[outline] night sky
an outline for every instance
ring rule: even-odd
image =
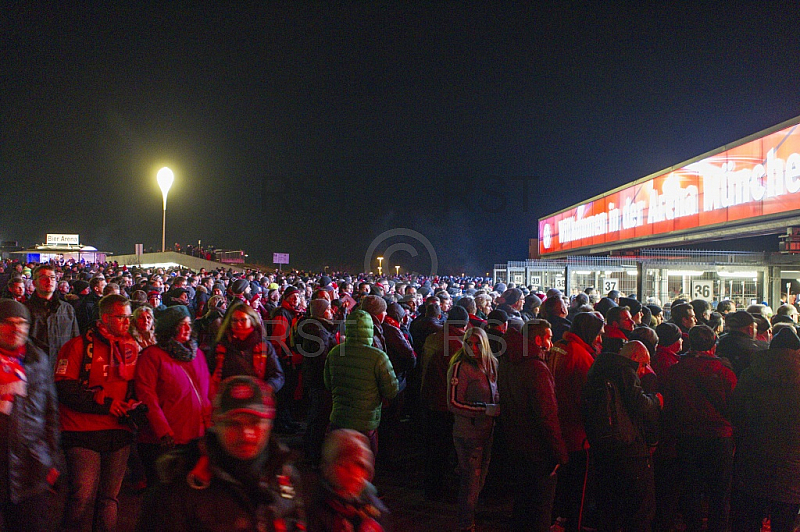
[[[117,253],[132,253],[136,242],[159,249],[161,233],[161,193],[154,178],[159,167],[169,165],[177,175],[167,207],[167,241],[246,250],[253,259],[269,263],[273,252],[290,252],[293,267],[362,269],[365,253],[380,233],[400,228],[417,231],[432,244],[441,272],[484,274],[496,262],[526,259],[529,238],[536,238],[538,218],[615,187],[800,115],[800,4],[793,2],[676,2],[677,7],[638,2],[476,3],[219,3],[169,2],[169,7],[130,2],[114,7],[44,9],[23,1],[0,9],[2,44],[0,62],[0,238],[27,246],[44,241],[46,233],[79,233],[82,243]],[[374,256],[398,248],[385,266],[423,271],[430,267],[431,255],[417,238],[393,236],[378,243]]]

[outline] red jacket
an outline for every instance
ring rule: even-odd
[[[62,431],[91,431],[115,429],[127,429],[126,425],[120,424],[118,418],[109,413],[110,404],[114,398],[125,402],[128,391],[129,381],[133,379],[139,350],[138,343],[129,335],[121,338],[108,339],[95,328],[90,328],[85,335],[74,338],[64,345],[58,355],[55,372],[55,380],[59,393],[60,426]],[[68,389],[65,385],[71,383],[79,384],[81,369],[83,364],[86,342],[90,344],[91,365],[86,386],[72,386]],[[93,392],[88,389],[98,389]]]
[[[581,409],[582,390],[586,382],[589,369],[594,361],[593,349],[574,333],[566,331],[562,340],[556,342],[551,350],[548,365],[553,375],[555,386],[555,391],[558,407],[558,416],[561,427],[562,436],[569,452],[579,451],[588,448]]]
[[[682,357],[679,363],[671,367],[667,373],[667,379],[664,386],[664,408],[668,429],[676,436],[690,436],[706,438],[732,437],[733,431],[730,419],[730,399],[737,382],[735,374],[717,356],[690,352]]]
[[[273,346],[277,355],[281,359],[291,358],[293,364],[298,364],[302,362],[302,356],[297,350],[293,344],[292,334],[295,329],[300,314],[285,301],[279,306],[273,312],[267,328],[269,335],[268,339]]]
[[[658,345],[656,351],[656,356],[651,362],[652,368],[655,372],[663,386],[669,369],[671,367],[679,362],[680,357],[677,351],[669,349],[669,346],[664,346]]]
[[[140,441],[152,443],[156,443],[165,435],[170,434],[178,444],[185,444],[204,435],[206,427],[210,426],[211,406],[209,399],[209,372],[205,357],[199,349],[195,358],[191,361],[178,361],[156,345],[143,350],[136,367],[136,375],[135,386],[137,398],[147,405],[149,425],[140,433]]]

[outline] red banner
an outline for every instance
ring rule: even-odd
[[[800,210],[800,130],[794,125],[685,166],[678,170],[664,173],[554,215],[539,220],[539,253],[543,255],[684,230],[704,230],[709,226],[785,212]]]

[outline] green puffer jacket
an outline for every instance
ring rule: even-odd
[[[376,429],[380,421],[382,399],[394,398],[398,392],[398,383],[391,363],[385,352],[373,347],[373,324],[371,316],[363,311],[356,311],[348,316],[345,326],[346,338],[344,343],[336,346],[329,352],[324,369],[324,380],[326,388],[332,392],[333,406],[330,421],[337,426],[364,432]]]

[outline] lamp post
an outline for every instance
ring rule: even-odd
[[[162,167],[157,174],[157,181],[162,192],[163,202],[162,231],[162,252],[165,252],[165,234],[166,214],[167,196],[170,188],[174,180],[174,173],[167,167]]]
[[[397,277],[399,277],[399,272],[400,266],[398,265],[395,266],[396,272]]]
[[[377,257],[377,258],[379,262],[378,271],[380,277],[382,274],[382,263],[383,257],[381,256]]]

